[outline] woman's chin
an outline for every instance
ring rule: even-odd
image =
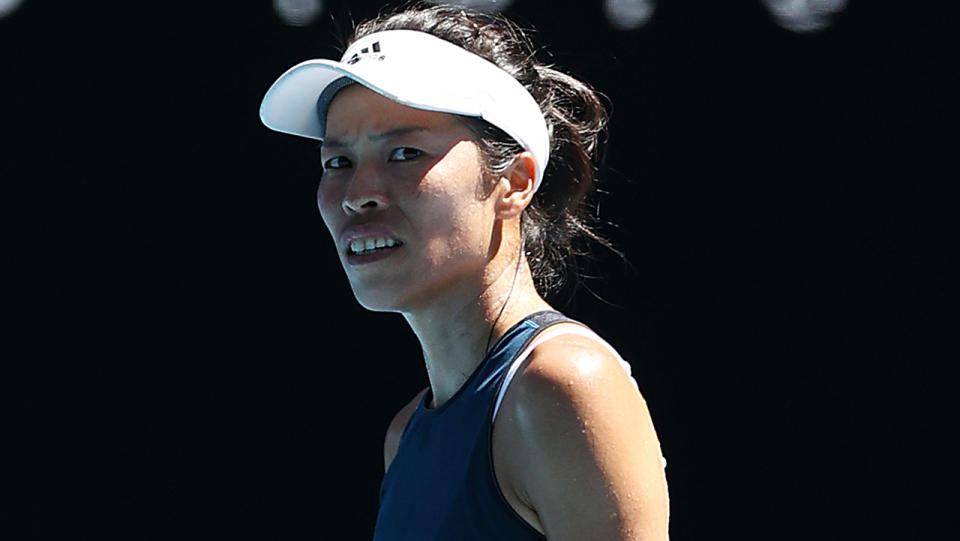
[[[382,293],[379,294],[368,291],[361,291],[357,288],[353,288],[355,298],[362,307],[370,311],[379,312],[401,312],[403,303],[397,295]]]

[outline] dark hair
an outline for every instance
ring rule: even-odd
[[[457,7],[415,4],[383,15],[357,25],[346,45],[375,32],[401,29],[422,31],[451,42],[492,62],[509,73],[523,85],[539,104],[545,118],[550,136],[550,157],[540,188],[520,219],[524,247],[538,291],[545,296],[556,294],[572,281],[579,280],[577,257],[588,254],[585,243],[588,239],[614,250],[611,244],[594,230],[596,220],[587,198],[594,191],[598,166],[599,145],[605,142],[608,114],[598,94],[589,85],[536,59],[534,47],[522,29],[504,17]],[[486,162],[485,170],[494,175],[504,171],[523,148],[500,129],[481,119],[463,117],[475,134]]]

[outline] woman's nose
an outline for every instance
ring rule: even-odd
[[[345,194],[342,203],[342,208],[346,214],[357,214],[385,208],[388,204],[388,200],[384,190],[384,185],[376,171],[368,169],[364,171],[358,168],[355,173]]]

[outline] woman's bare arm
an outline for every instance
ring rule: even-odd
[[[667,540],[669,504],[660,446],[645,402],[615,356],[590,339],[579,336],[560,336],[541,344],[533,352],[527,365],[508,389],[497,424],[505,423],[497,433],[509,435],[507,445],[502,445],[510,489],[536,513],[545,534],[550,541],[585,540]]]

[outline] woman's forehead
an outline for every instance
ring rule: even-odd
[[[336,144],[346,138],[354,138],[360,136],[382,138],[420,132],[428,132],[450,128],[455,128],[461,125],[454,115],[419,109],[403,105],[381,95],[359,84],[352,84],[340,91],[331,102],[327,111],[327,128],[324,145]]]

